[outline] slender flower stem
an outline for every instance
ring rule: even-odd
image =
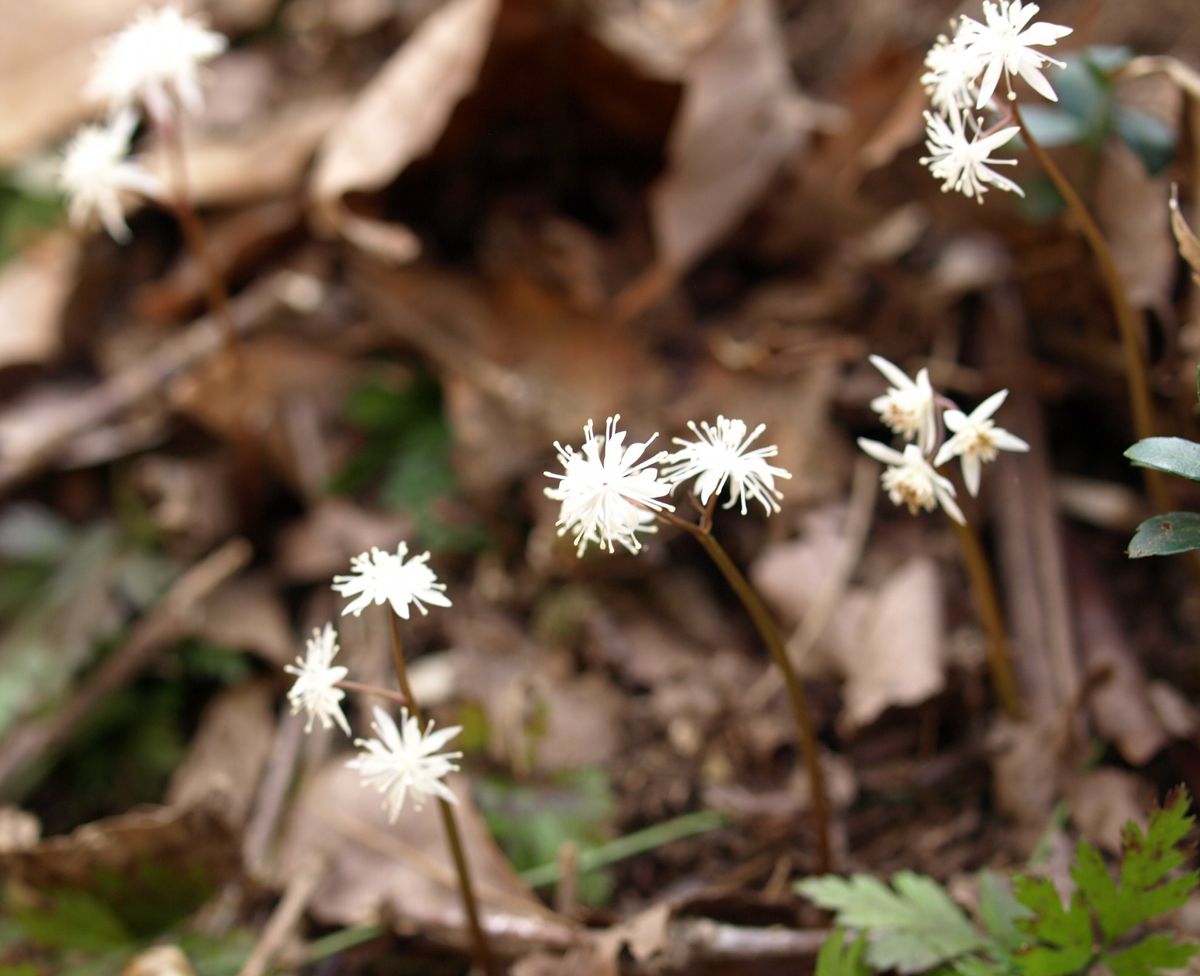
[[[665,522],[683,529],[696,538],[722,574],[743,605],[784,678],[797,728],[810,786],[814,831],[816,836],[818,872],[824,875],[832,870],[829,803],[811,711],[803,685],[796,673],[771,614],[754,589],[707,527],[709,519],[698,525],[667,512],[658,512],[658,517]]]
[[[354,693],[374,696],[384,698],[401,705],[410,706],[410,700],[403,694],[381,687],[365,684],[350,680],[337,681],[334,686]]]
[[[1154,414],[1142,344],[1142,321],[1130,302],[1111,251],[1100,229],[1080,197],[1057,164],[1031,133],[1015,99],[1009,103],[1013,119],[1020,128],[1023,139],[1074,215],[1080,232],[1090,247],[1106,287],[1119,330],[1126,368],[1128,392],[1135,433],[1139,440],[1154,436],[1155,430]],[[1146,486],[1156,510],[1163,511],[1172,509],[1171,495],[1162,474],[1144,468]]]
[[[437,797],[439,811],[459,880],[460,895],[470,931],[476,966],[487,976],[496,976],[499,972],[493,960],[488,942],[481,923],[479,910],[463,845],[452,805],[443,798]],[[389,607],[386,612],[390,622],[394,663],[398,681],[411,713],[420,722],[424,721],[409,682],[397,615]]]
[[[1019,719],[1021,710],[1011,659],[1011,653],[993,575],[986,555],[974,531],[968,526],[949,519],[955,531],[976,599],[980,615],[988,636],[987,655],[993,685],[1001,705],[1010,717]]]
[[[205,232],[192,203],[182,132],[178,123],[171,118],[156,123],[165,145],[171,180],[174,212],[189,251],[202,270],[210,310],[221,328],[227,354],[238,379],[242,366],[241,346],[233,319],[227,289],[214,257]]]

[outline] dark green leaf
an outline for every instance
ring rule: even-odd
[[[1043,146],[1050,147],[1076,144],[1083,141],[1088,131],[1085,122],[1075,115],[1058,107],[1038,105],[1031,105],[1022,108],[1022,114],[1027,125],[1034,138]]]
[[[1186,966],[1197,950],[1197,946],[1177,943],[1169,935],[1155,934],[1126,949],[1105,954],[1102,958],[1104,965],[1116,976],[1156,976],[1164,970],[1174,970]]]
[[[1151,437],[1139,441],[1126,450],[1125,454],[1135,465],[1184,477],[1194,481],[1200,481],[1200,444],[1179,437]]]
[[[65,889],[52,895],[47,907],[17,909],[15,914],[26,938],[41,947],[92,952],[102,952],[131,947],[131,936],[115,913],[101,900],[87,892]]]
[[[1129,558],[1176,554],[1200,548],[1200,514],[1191,512],[1172,512],[1151,517],[1139,525],[1127,548]]]
[[[1172,162],[1176,147],[1176,138],[1174,130],[1159,118],[1146,112],[1127,107],[1116,107],[1113,126],[1119,136],[1139,158],[1149,175],[1158,175]]]
[[[1016,899],[1033,912],[1032,917],[1021,921],[1019,926],[1039,944],[1016,955],[1015,959],[1024,976],[1069,976],[1086,970],[1093,956],[1093,936],[1090,917],[1083,899],[1077,894],[1065,909],[1052,883],[1046,879],[1019,875],[1013,879]]]

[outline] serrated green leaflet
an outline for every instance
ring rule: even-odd
[[[1177,944],[1170,936],[1158,934],[1149,936],[1129,948],[1106,954],[1102,957],[1103,964],[1116,976],[1156,976],[1163,969],[1178,969],[1186,966],[1196,950],[1195,946]]]
[[[1015,898],[1032,912],[1032,916],[1020,922],[1021,928],[1038,943],[1014,957],[1021,971],[1026,976],[1066,976],[1085,970],[1093,957],[1093,943],[1091,919],[1083,900],[1078,894],[1064,907],[1052,883],[1048,879],[1019,876],[1014,880]]]
[[[832,876],[807,879],[797,884],[797,890],[824,908],[835,911],[839,926],[871,931],[872,937],[867,953],[868,960],[875,969],[894,969],[901,973],[914,973],[942,964],[985,946],[986,942],[967,917],[937,882],[930,878],[910,872],[900,872],[893,877],[893,888],[869,876],[856,875],[848,879]]]
[[[815,976],[868,976],[870,970],[865,960],[866,936],[862,934],[847,944],[847,933],[841,928],[834,930],[822,946],[816,961]]]

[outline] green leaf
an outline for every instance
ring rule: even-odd
[[[1135,465],[1187,478],[1194,481],[1200,481],[1200,444],[1177,437],[1151,437],[1139,441],[1126,450],[1125,454]]]
[[[1200,514],[1189,512],[1172,512],[1154,516],[1140,523],[1128,545],[1127,553],[1130,558],[1176,554],[1200,548]]]
[[[1157,976],[1161,971],[1179,969],[1186,966],[1197,950],[1197,946],[1178,943],[1168,935],[1156,934],[1147,937],[1131,947],[1102,955],[1102,962],[1116,976]]]
[[[899,872],[892,878],[892,888],[869,876],[856,875],[848,879],[832,876],[805,879],[796,885],[798,891],[822,907],[836,912],[838,926],[870,931],[871,937],[867,958],[875,969],[894,969],[901,973],[913,973],[929,969],[986,946],[986,942],[961,910],[938,883],[930,878],[910,872]]]
[[[1142,920],[1137,917],[1136,906],[1128,904],[1130,892],[1121,892],[1111,877],[1100,853],[1087,840],[1082,840],[1077,849],[1075,863],[1071,869],[1071,875],[1081,893],[1094,913],[1106,938],[1110,940],[1124,933],[1138,924]]]
[[[865,961],[865,953],[867,942],[865,934],[861,934],[854,940],[846,945],[846,931],[838,927],[829,936],[824,943],[817,957],[814,976],[869,976],[870,970]]]
[[[1019,902],[1010,889],[993,871],[982,871],[978,877],[979,893],[979,917],[986,931],[1000,948],[1012,952],[1024,946],[1028,940],[1017,923],[1032,916],[1030,910]]]
[[[1114,126],[1116,133],[1139,158],[1149,175],[1158,175],[1169,165],[1174,157],[1176,148],[1174,131],[1158,117],[1136,109],[1118,106],[1115,111]]]
[[[1164,880],[1185,862],[1187,856],[1178,848],[1192,829],[1195,818],[1189,814],[1189,796],[1185,790],[1179,790],[1170,797],[1165,807],[1152,813],[1146,834],[1134,823],[1127,824],[1123,836],[1123,855],[1120,887],[1123,896],[1128,899],[1127,911],[1141,923],[1181,907],[1200,882],[1200,875],[1189,871],[1170,880]]]
[[[133,943],[132,937],[118,917],[105,903],[88,892],[65,889],[54,894],[46,908],[21,907],[14,912],[25,937],[32,942],[43,947],[75,950],[89,952],[102,952],[130,948]]]
[[[1022,114],[1030,131],[1037,142],[1046,147],[1052,147],[1076,144],[1083,141],[1088,132],[1086,122],[1079,117],[1061,108],[1039,105],[1030,105],[1022,108]]]
[[[1032,912],[1032,917],[1021,921],[1019,926],[1039,944],[1017,954],[1015,958],[1023,976],[1067,976],[1084,971],[1093,958],[1093,935],[1090,916],[1082,897],[1076,894],[1065,909],[1052,883],[1046,879],[1019,875],[1014,878],[1014,892],[1018,901]]]

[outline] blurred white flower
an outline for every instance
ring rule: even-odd
[[[306,657],[297,657],[295,665],[285,665],[284,670],[298,678],[287,694],[294,715],[303,710],[307,713],[306,732],[311,732],[315,720],[320,720],[322,727],[328,730],[335,721],[348,736],[352,732],[340,705],[346,693],[335,685],[346,678],[348,671],[345,667],[331,665],[339,649],[337,634],[331,624],[327,623],[323,630],[315,629],[306,644]]]
[[[421,731],[418,719],[402,707],[399,727],[388,714],[376,705],[372,727],[378,738],[355,739],[355,745],[363,751],[346,765],[359,771],[364,785],[373,786],[382,794],[390,821],[394,822],[402,811],[409,789],[413,794],[413,807],[419,811],[426,797],[437,797],[456,804],[458,799],[442,781],[446,775],[461,768],[454,760],[461,758],[462,752],[437,752],[462,730],[457,726],[434,731],[432,721]]]
[[[608,417],[604,435],[595,435],[591,419],[584,428],[584,441],[581,451],[555,442],[559,460],[564,469],[563,475],[545,471],[546,476],[559,481],[556,486],[544,489],[546,496],[562,503],[557,523],[560,536],[572,531],[578,555],[582,556],[589,541],[613,553],[615,541],[635,554],[642,547],[636,532],[655,532],[654,511],[673,510],[673,505],[658,500],[670,492],[671,486],[660,479],[654,465],[665,458],[666,451],[644,458],[643,454],[657,434],[647,441],[624,444],[626,433],[616,428],[620,416]]]
[[[368,606],[389,603],[396,614],[406,620],[410,614],[409,606],[414,604],[423,615],[428,613],[425,603],[448,608],[452,603],[444,594],[446,586],[438,581],[436,575],[426,564],[431,554],[427,551],[405,562],[408,546],[401,541],[395,554],[374,548],[351,559],[351,574],[334,576],[332,588],[344,597],[357,597],[343,609],[343,615],[353,613],[356,617]]]
[[[952,38],[940,34],[926,56],[924,64],[927,70],[919,79],[930,98],[930,102],[936,111],[947,116],[958,115],[972,106],[977,96],[975,81],[982,67],[979,57],[969,51],[959,30]]]
[[[965,131],[964,115],[954,114],[948,119],[927,111],[925,115],[926,123],[926,147],[931,155],[920,158],[920,164],[928,166],[933,177],[943,181],[942,192],[957,191],[981,203],[987,184],[1025,196],[1020,186],[991,169],[995,165],[1017,165],[1015,160],[991,158],[991,153],[1011,140],[1020,131],[1018,126],[1009,126],[989,134],[975,132],[969,140]]]
[[[884,394],[873,399],[870,405],[889,429],[907,441],[915,439],[922,453],[929,453],[937,436],[935,395],[926,368],[919,369],[914,382],[898,367],[882,356],[870,355],[869,361],[891,385]]]
[[[780,511],[778,501],[783,495],[774,485],[775,478],[791,479],[791,475],[786,469],[768,464],[766,459],[777,456],[779,450],[774,444],[749,450],[750,446],[765,430],[765,424],[759,424],[747,437],[747,425],[741,420],[718,416],[715,427],[702,420],[699,426],[689,420],[688,426],[696,436],[695,442],[673,437],[673,442],[682,448],[664,459],[662,478],[674,488],[696,477],[695,493],[704,505],[728,483],[731,497],[725,508],[732,508],[740,502],[741,514],[747,514],[747,498],[754,499],[761,503],[767,515]]]
[[[865,453],[888,466],[881,476],[881,483],[894,505],[906,505],[910,513],[915,515],[921,510],[931,511],[939,505],[952,519],[965,526],[965,519],[955,500],[956,493],[953,484],[943,476],[938,475],[917,446],[913,444],[906,445],[903,454],[881,443],[860,437],[857,443]]]
[[[153,119],[161,120],[173,117],[176,102],[186,111],[197,112],[202,108],[203,100],[200,82],[200,65],[224,52],[228,43],[222,34],[208,29],[202,20],[185,15],[174,2],[155,9],[148,6],[140,10],[131,24],[102,43],[87,89],[88,96],[104,103],[113,111],[141,102]]]
[[[130,231],[124,217],[124,195],[137,193],[150,198],[164,197],[166,191],[159,181],[129,156],[130,140],[137,123],[136,115],[131,111],[123,111],[105,125],[88,125],[80,129],[65,148],[57,170],[57,183],[67,197],[68,220],[77,227],[87,227],[96,218],[114,239],[123,242],[130,238]]]
[[[954,434],[943,444],[934,461],[936,467],[955,457],[960,457],[964,481],[969,493],[973,496],[978,494],[982,464],[995,460],[1000,450],[1023,452],[1029,450],[1029,445],[1022,439],[999,427],[990,419],[1006,398],[1008,390],[1001,390],[980,403],[969,415],[955,409],[947,410],[944,415],[945,424]]]
[[[1053,102],[1058,96],[1040,69],[1047,63],[1062,68],[1064,63],[1031,48],[1052,46],[1061,38],[1071,33],[1072,28],[1048,23],[1030,23],[1039,11],[1038,5],[1017,0],[984,0],[983,9],[986,23],[981,23],[969,17],[963,16],[958,36],[970,56],[978,60],[983,75],[978,86],[977,109],[986,105],[994,93],[1002,71],[1011,99],[1011,76],[1015,74],[1021,77],[1037,92]]]

